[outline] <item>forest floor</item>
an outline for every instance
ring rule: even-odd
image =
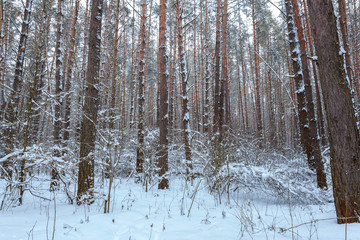
[[[34,196],[26,192],[23,206],[10,207],[0,212],[0,240],[10,240],[33,239],[37,240],[56,239],[99,240],[175,240],[194,239],[198,240],[257,239],[324,239],[329,240],[346,239],[353,240],[360,239],[360,229],[359,224],[340,225],[336,224],[336,216],[333,203],[329,203],[318,205],[292,204],[291,199],[286,202],[282,202],[272,197],[268,197],[261,193],[238,191],[229,195],[223,194],[221,205],[217,194],[209,193],[209,188],[205,181],[195,179],[193,185],[188,184],[185,188],[185,181],[179,177],[170,179],[170,190],[159,190],[154,186],[150,186],[148,193],[141,184],[136,184],[133,179],[116,179],[114,188],[110,214],[103,214],[103,207],[104,199],[99,198],[90,206],[68,205],[65,194],[61,191],[51,193],[46,187],[45,182],[39,179],[33,184],[38,184],[36,194],[53,200],[49,201]],[[0,181],[1,191],[5,183]]]

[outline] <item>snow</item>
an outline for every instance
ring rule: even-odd
[[[313,56],[308,58],[312,59],[310,60],[317,61],[318,60],[318,56]]]
[[[189,116],[189,112],[186,112],[183,120],[188,121],[189,121],[190,117]]]
[[[305,86],[303,81],[300,82],[300,86],[298,86],[298,88],[295,92],[296,94],[301,93],[305,91]]]
[[[340,54],[340,56],[346,53],[345,48],[344,50],[343,46],[340,46],[339,56]]]
[[[116,186],[115,197],[111,202],[111,214],[103,214],[103,199],[97,199],[91,207],[65,204],[66,195],[59,191],[55,193],[47,191],[48,184],[38,178],[38,194],[50,199],[56,200],[51,202],[33,196],[26,192],[23,206],[15,206],[0,212],[0,239],[8,240],[35,239],[52,239],[54,220],[55,224],[54,239],[119,240],[125,239],[140,240],[147,239],[170,240],[196,239],[200,240],[239,239],[292,239],[292,234],[297,239],[325,239],[338,240],[343,239],[347,230],[347,239],[351,240],[359,239],[360,233],[359,224],[340,225],[336,224],[334,207],[332,203],[321,205],[293,205],[290,198],[289,203],[280,203],[261,194],[241,192],[230,194],[230,204],[225,196],[220,204],[216,196],[210,194],[205,181],[201,181],[198,192],[194,195],[196,187],[200,180],[195,178],[193,185],[188,184],[185,189],[185,180],[173,177],[170,181],[170,190],[157,190],[155,185],[146,193],[142,185],[134,183],[132,179],[116,179],[114,185]],[[187,216],[194,196],[194,202],[188,218]],[[0,181],[0,188],[4,187],[4,183]],[[184,215],[180,214],[183,205]],[[182,202],[184,191],[186,196]],[[262,172],[263,177],[269,177]]]

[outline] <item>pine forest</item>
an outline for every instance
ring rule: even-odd
[[[217,239],[360,239],[360,197],[360,0],[0,0],[0,240],[39,239],[122,239],[126,240],[161,239]]]

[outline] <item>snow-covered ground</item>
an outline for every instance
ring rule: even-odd
[[[195,179],[193,185],[188,185],[184,189],[185,181],[180,178],[170,179],[170,190],[157,190],[156,185],[146,193],[142,185],[134,183],[132,179],[117,179],[115,191],[110,214],[103,214],[103,200],[98,198],[92,206],[79,206],[66,204],[66,196],[60,191],[55,194],[55,200],[49,201],[38,198],[26,192],[23,206],[11,207],[0,212],[0,240],[9,240],[32,239],[38,240],[51,239],[65,239],[88,240],[92,239],[111,240],[175,240],[194,239],[198,240],[247,239],[322,239],[327,240],[346,239],[353,240],[360,239],[360,224],[337,225],[334,207],[332,203],[321,205],[306,205],[292,204],[291,199],[287,203],[252,192],[242,193],[238,192],[230,194],[230,204],[228,194],[223,194],[221,205],[217,194],[209,193],[209,189],[204,180],[200,183],[197,193],[196,189],[199,179]],[[54,199],[54,193],[48,191],[44,185],[42,190],[38,190],[38,194],[50,199]]]

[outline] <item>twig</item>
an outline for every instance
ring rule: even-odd
[[[181,202],[181,215],[185,215],[184,212],[184,203],[185,193],[187,186],[187,180],[185,177],[185,182],[183,194]]]
[[[28,240],[30,239],[30,233],[31,235],[33,240],[33,231],[36,225],[37,221],[36,220],[32,228],[31,229],[28,233]]]
[[[283,15],[285,18],[287,16],[285,12],[282,10],[275,4],[271,1],[269,0],[267,0],[268,2],[280,11]]]
[[[54,197],[54,218],[53,227],[52,240],[54,240],[56,227],[56,198],[55,191],[53,191]]]
[[[283,231],[286,231],[294,229],[299,227],[302,226],[315,223],[321,221],[331,220],[335,220],[338,218],[326,218],[324,219],[316,219],[308,222],[302,223],[298,225],[290,227],[291,228],[283,229]]]
[[[288,186],[288,202],[290,215],[291,221],[291,225],[293,228],[293,217],[291,208],[290,195],[290,189]],[[294,240],[294,232],[292,229],[291,233],[292,231],[292,240]]]
[[[189,217],[192,207],[194,200],[198,190],[200,184],[202,180],[201,178],[197,185],[195,189],[195,191],[193,195],[192,201],[189,209],[187,217]]]
[[[51,201],[51,199],[43,197],[39,195],[35,194],[29,189],[24,189],[24,191],[28,190],[33,196],[40,198],[44,200]]]

